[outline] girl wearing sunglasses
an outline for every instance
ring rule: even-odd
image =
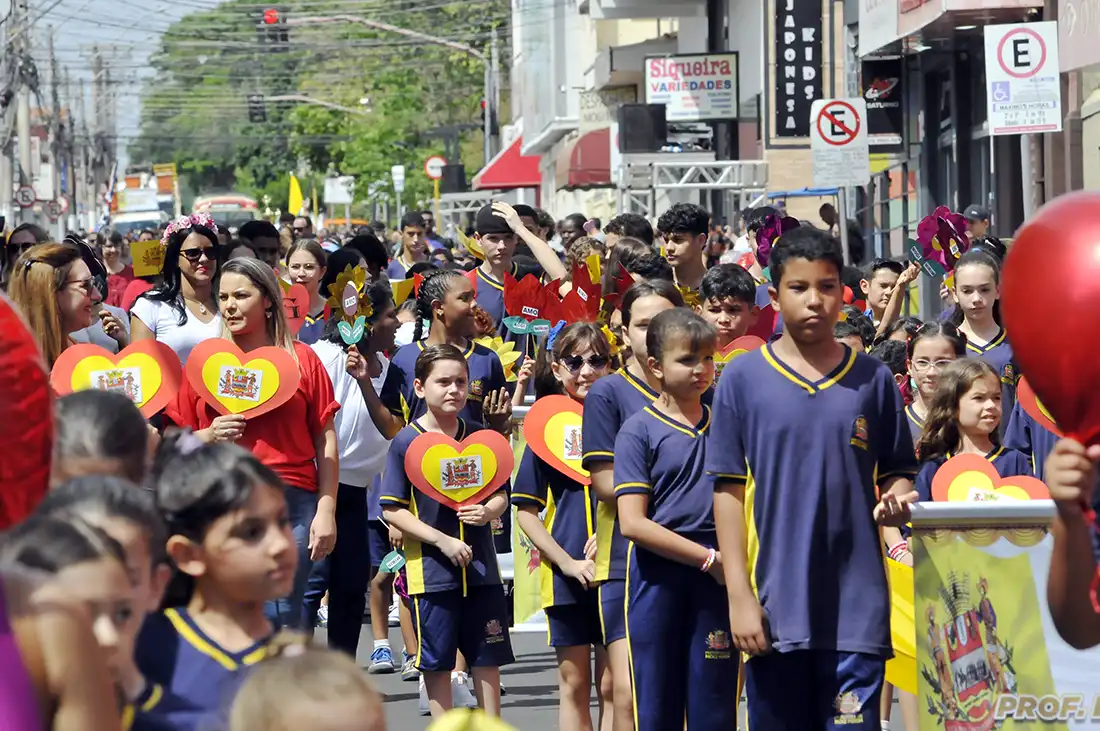
[[[96,306],[102,299],[93,279],[92,272],[78,247],[69,243],[48,243],[34,246],[28,249],[15,261],[9,285],[9,295],[24,316],[38,344],[48,368],[52,368],[53,364],[64,350],[74,343],[70,334],[89,327],[95,318]]]
[[[131,309],[131,341],[154,339],[169,345],[184,363],[195,345],[204,340],[221,336],[222,328],[213,286],[217,278],[222,257],[222,248],[218,242],[217,227],[213,220],[205,214],[193,214],[169,224],[161,241],[165,251],[162,284],[138,297]]]
[[[517,507],[517,522],[542,555],[542,601],[549,624],[549,644],[555,649],[559,670],[559,728],[575,731],[589,731],[593,728],[589,708],[592,682],[590,648],[595,647],[595,670],[600,719],[611,707],[604,690],[610,686],[609,664],[602,636],[598,595],[595,585],[595,552],[596,498],[593,490],[540,459],[529,447],[525,447],[514,485],[511,502]],[[540,350],[535,368],[535,396],[566,395],[583,405],[590,388],[611,369],[611,349],[599,326],[587,322],[568,325],[561,321],[550,332],[546,346]]]

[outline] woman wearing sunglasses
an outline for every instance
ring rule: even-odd
[[[15,261],[9,283],[9,295],[26,319],[44,357],[47,367],[51,368],[62,352],[74,342],[69,334],[91,326],[95,316],[96,306],[102,298],[94,282],[91,270],[83,258],[80,248],[70,243],[47,243],[30,247]]]
[[[25,223],[18,226],[11,232],[3,246],[3,256],[0,260],[0,289],[7,290],[15,260],[25,251],[32,246],[50,241],[49,235],[40,227],[31,223]]]
[[[221,336],[222,325],[213,287],[219,271],[222,249],[218,241],[218,228],[207,214],[192,214],[178,219],[168,225],[161,242],[165,250],[162,284],[138,297],[131,309],[131,341],[154,339],[170,346],[184,363],[195,345],[204,340]]]
[[[590,486],[581,483],[542,460],[526,446],[515,479],[511,500],[517,509],[517,522],[541,554],[542,602],[549,624],[549,644],[555,649],[559,670],[559,728],[580,731],[592,729],[589,707],[592,682],[590,648],[595,648],[595,671],[600,720],[612,709],[606,691],[610,686],[608,657],[603,642],[598,594],[595,585],[595,553],[596,495]],[[612,364],[610,346],[599,326],[591,323],[560,324],[553,328],[536,361],[534,382],[537,397],[565,395],[582,405],[593,384],[608,373]]]

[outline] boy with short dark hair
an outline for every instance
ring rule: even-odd
[[[864,313],[870,319],[876,328],[883,318],[884,313],[900,277],[905,269],[905,265],[900,262],[880,258],[874,260],[867,266],[864,277],[860,282],[860,288],[866,299],[867,307]]]
[[[834,340],[834,331],[843,302],[842,259],[837,242],[824,231],[803,226],[787,233],[772,255],[773,298],[784,319],[784,337],[731,361],[718,384],[713,405],[710,440],[722,448],[707,451],[707,470],[715,479],[714,515],[730,606],[733,645],[750,656],[745,668],[750,728],[823,729],[841,725],[865,731],[879,731],[879,705],[886,660],[892,653],[889,623],[890,602],[878,525],[902,526],[908,519],[917,465],[899,391],[885,365]],[[791,703],[791,687],[803,689],[798,703]],[[876,476],[883,498],[877,498]]]
[[[722,264],[709,269],[704,276],[700,286],[701,303],[699,311],[703,318],[716,327],[718,333],[717,350],[721,351],[734,340],[745,335],[755,322],[760,310],[755,301],[756,284],[747,270],[737,264]]]
[[[657,229],[665,238],[666,257],[673,269],[676,283],[682,292],[698,290],[706,270],[702,255],[709,234],[710,215],[706,210],[695,204],[677,203],[661,215],[658,221]]]

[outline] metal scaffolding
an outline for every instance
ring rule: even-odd
[[[656,208],[659,191],[687,190],[723,192],[727,200],[726,210],[737,211],[755,204],[765,196],[767,180],[767,163],[759,160],[716,161],[711,154],[673,153],[662,153],[654,155],[623,155],[619,181],[619,212],[633,212],[651,219],[659,214]]]

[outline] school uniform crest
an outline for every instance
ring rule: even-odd
[[[483,381],[481,379],[477,379],[472,381],[469,386],[469,393],[474,396],[478,396],[479,397],[483,395],[484,387]]]
[[[838,695],[834,703],[836,714],[834,718],[834,724],[839,725],[854,725],[863,723],[862,703],[856,693],[849,691]]]
[[[869,433],[867,420],[863,415],[859,415],[854,422],[850,441],[850,445],[865,450],[869,450]]]
[[[487,622],[485,629],[486,642],[493,643],[501,642],[504,640],[503,633],[503,629],[500,622],[496,619],[492,619]]]
[[[1001,378],[1001,382],[1006,385],[1015,385],[1018,379],[1018,375],[1014,366],[1012,363],[1007,363],[1002,370]]]
[[[731,645],[729,633],[724,630],[712,630],[707,637],[707,648],[705,654],[705,659],[729,659],[731,655],[730,649]]]

